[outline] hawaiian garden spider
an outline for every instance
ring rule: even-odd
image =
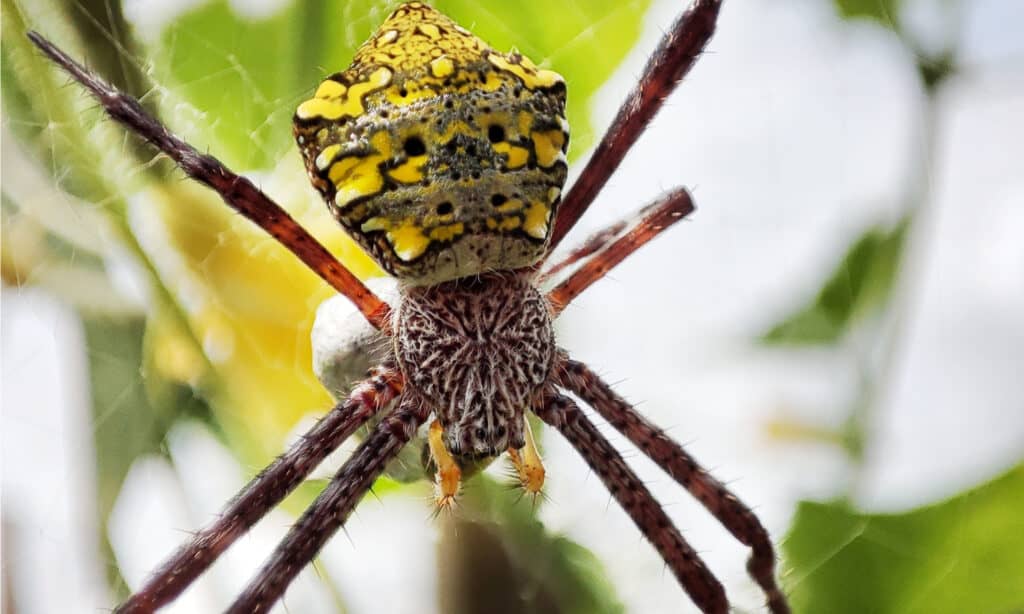
[[[696,605],[704,612],[727,612],[728,604],[723,588],[679,533],[647,488],[563,390],[581,398],[695,496],[740,541],[752,549],[747,570],[764,591],[772,613],[789,611],[774,574],[775,557],[769,536],[753,513],[661,431],[639,414],[584,364],[574,361],[554,343],[552,320],[579,294],[644,243],[693,210],[688,191],[677,187],[631,219],[596,235],[542,274],[538,268],[588,207],[672,89],[693,64],[713,32],[721,0],[698,0],[674,22],[580,177],[562,202],[569,129],[564,117],[566,86],[559,74],[539,68],[518,53],[501,54],[435,10],[417,1],[401,5],[361,49],[347,71],[329,76],[295,114],[295,134],[311,180],[341,224],[383,268],[401,281],[401,297],[393,307],[381,300],[254,185],[171,134],[130,97],[104,83],[39,35],[30,32],[30,39],[98,98],[106,111],[172,158],[188,175],[214,189],[229,205],[270,233],[349,300],[388,343],[387,357],[305,436],[248,484],[212,523],[183,545],[117,612],[150,612],[174,599],[232,543],[295,488],[331,452],[363,424],[376,422],[370,433],[294,527],[229,611],[268,611],[346,518],[388,464],[431,418],[426,437],[440,505],[448,505],[458,493],[462,472],[507,451],[527,492],[540,493],[545,473],[524,416],[527,408],[568,438],[657,550]],[[583,263],[545,295],[537,285],[568,265]]]

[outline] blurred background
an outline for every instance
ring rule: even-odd
[[[1024,172],[1024,4],[1014,0],[734,0],[725,4],[714,41],[565,245],[571,245],[679,183],[693,189],[699,211],[588,290],[558,321],[559,340],[680,441],[759,514],[780,546],[781,578],[799,612],[1024,612]],[[2,584],[4,613],[106,611],[332,403],[311,372],[309,333],[316,307],[332,292],[281,248],[99,113],[94,102],[32,50],[23,32],[35,28],[142,102],[188,141],[250,176],[363,278],[380,274],[337,228],[308,184],[291,140],[290,117],[323,76],[346,66],[354,50],[398,3],[385,1],[163,0],[2,1]],[[457,512],[433,520],[429,483],[383,479],[275,611],[299,612],[679,612],[693,609],[660,559],[579,458],[555,433],[543,432],[548,498],[534,507],[508,488],[503,462],[470,482]],[[564,75],[570,85],[571,156],[576,173],[682,3],[658,0],[485,3],[445,0],[436,6],[501,50],[512,47]],[[679,487],[615,433],[607,431],[725,585],[737,612],[760,612],[761,596],[744,573],[745,550]],[[349,443],[167,611],[212,612],[223,609],[352,448]]]

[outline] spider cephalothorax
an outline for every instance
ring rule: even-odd
[[[434,9],[416,2],[400,6],[359,50],[348,70],[329,76],[295,113],[295,133],[314,186],[321,192],[337,219],[375,258],[384,269],[410,283],[429,284],[492,270],[517,268],[533,264],[543,255],[567,171],[568,126],[564,116],[566,88],[561,75],[538,67],[519,53],[500,53]]]
[[[539,272],[550,251],[579,219],[668,95],[694,62],[714,31],[721,0],[696,0],[670,28],[613,123],[559,209],[568,133],[563,115],[565,86],[558,74],[538,68],[517,53],[499,54],[439,13],[417,1],[400,6],[360,51],[348,71],[329,77],[297,111],[295,132],[312,180],[342,224],[403,285],[397,305],[388,305],[334,258],[290,216],[251,183],[170,133],[134,100],[101,81],[35,32],[29,35],[37,45],[98,97],[109,115],[134,129],[178,163],[190,176],[216,190],[228,204],[265,229],[352,302],[378,342],[390,337],[387,354],[319,423],[240,492],[217,519],[182,546],[117,612],[148,613],[175,598],[244,532],[295,489],[312,470],[359,428],[370,423],[369,433],[230,608],[233,614],[266,612],[341,525],[391,460],[423,429],[441,506],[458,496],[463,465],[507,451],[525,491],[539,493],[545,472],[524,414],[528,410],[565,437],[590,466],[658,552],[696,605],[706,613],[725,614],[730,606],[725,591],[637,475],[567,393],[575,395],[691,493],[751,552],[747,568],[774,614],[790,612],[776,579],[774,551],[769,535],[756,516],[681,447],[622,398],[594,372],[555,347],[551,323],[573,299],[639,247],[693,210],[687,190],[677,187],[621,223],[595,235],[559,263]],[[571,264],[578,268],[546,293],[537,288]]]
[[[448,282],[434,286],[409,288],[405,294],[396,313],[395,353],[408,383],[433,406],[443,429],[447,448],[456,457],[485,457],[524,447],[523,414],[549,377],[553,362],[555,347],[548,307],[542,295],[521,273],[492,273],[486,275]]]

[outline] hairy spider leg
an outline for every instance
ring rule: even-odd
[[[356,385],[347,398],[336,406],[285,453],[257,475],[232,499],[213,523],[197,533],[159,567],[142,588],[115,610],[115,614],[138,614],[152,612],[173,600],[213,563],[229,546],[279,503],[302,482],[304,478],[346,439],[376,413],[387,407],[401,393],[403,382],[401,375],[394,367],[378,367],[370,378]]]
[[[774,614],[787,614],[790,610],[785,597],[775,579],[775,553],[768,533],[750,509],[695,461],[681,446],[639,413],[596,374],[583,363],[562,357],[557,383],[569,390],[595,409],[597,413],[641,450],[675,480],[687,490],[739,541],[752,550],[747,567],[751,576],[766,594],[770,611]]]
[[[538,274],[535,280],[538,285],[542,285],[569,267],[603,249],[614,240],[621,236],[639,212],[632,212],[629,216],[612,223],[594,233],[590,236],[558,262]]]
[[[639,222],[625,233],[609,244],[598,248],[597,253],[548,293],[547,297],[552,309],[553,317],[557,317],[567,305],[595,282],[603,277],[626,258],[659,234],[694,210],[692,198],[685,188],[677,188],[644,208],[633,216],[641,218]],[[607,231],[601,231],[588,241],[597,241],[599,237],[607,236]]]
[[[543,406],[535,409],[535,413],[545,422],[559,431],[579,453],[600,478],[610,492],[661,556],[698,608],[704,613],[723,614],[728,613],[728,604],[723,587],[676,528],[653,495],[615,449],[600,433],[571,399],[552,390],[545,397]]]
[[[243,592],[227,611],[231,614],[256,614],[269,611],[280,598],[299,571],[311,562],[326,542],[343,524],[356,505],[370,489],[375,480],[384,470],[386,466],[414,436],[419,428],[429,417],[430,411],[419,399],[410,395],[401,399],[398,409],[384,417],[339,471],[320,495],[305,512]]]
[[[234,173],[213,156],[201,154],[170,131],[156,119],[147,113],[135,98],[121,92],[96,76],[38,33],[33,31],[26,35],[46,55],[95,96],[110,117],[129,128],[176,162],[186,174],[216,191],[228,205],[262,228],[338,291],[352,301],[372,325],[381,330],[387,330],[390,307],[371,291],[283,209],[248,180]]]
[[[714,32],[722,0],[697,0],[675,21],[648,62],[637,84],[624,101],[610,127],[595,150],[581,174],[562,201],[552,233],[548,254],[552,252],[587,209],[669,95],[694,64]]]

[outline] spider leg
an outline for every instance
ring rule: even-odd
[[[629,226],[629,219],[641,214],[643,212],[633,212],[628,218],[617,221],[594,233],[575,248],[560,261],[540,273],[536,279],[536,283],[541,284],[547,281],[565,269],[586,258],[604,249],[607,245],[620,236]]]
[[[677,188],[642,209],[631,217],[641,217],[639,222],[612,242],[596,248],[597,253],[577,270],[548,293],[547,297],[555,318],[574,299],[593,283],[601,278],[636,250],[694,210],[692,199],[685,188]],[[621,222],[591,237],[585,244],[602,241],[606,236],[610,240],[609,231],[620,226]],[[563,266],[564,262],[556,265],[543,275],[549,278],[551,271]],[[568,259],[572,259],[575,254],[570,254]]]
[[[609,130],[598,145],[582,173],[566,195],[559,209],[553,230],[548,255],[555,248],[583,214],[617,168],[627,153],[659,109],[664,101],[694,64],[714,32],[721,0],[696,0],[672,25],[647,64],[639,81],[620,108]]]
[[[148,613],[172,601],[202,573],[239,537],[290,493],[318,465],[348,437],[371,417],[391,403],[400,394],[403,384],[399,371],[392,367],[377,368],[373,376],[357,385],[348,397],[327,414],[289,450],[261,472],[235,496],[214,522],[199,532],[161,565],[142,588],[115,610],[116,614]]]
[[[656,549],[694,602],[702,612],[724,614],[729,610],[724,588],[712,574],[673,524],[657,501],[636,474],[630,469],[621,456],[588,419],[571,399],[551,391],[545,397],[543,407],[534,410],[541,419],[558,430],[582,456]]]
[[[317,499],[305,512],[241,595],[227,611],[233,614],[255,614],[268,611],[281,598],[287,587],[302,568],[312,560],[326,542],[342,524],[387,465],[409,441],[429,416],[430,410],[416,399],[402,402],[398,409],[384,418],[344,465]]]
[[[137,100],[104,82],[49,41],[33,30],[27,35],[37,47],[96,97],[109,116],[134,131],[177,163],[187,175],[215,190],[228,205],[259,226],[292,252],[305,264],[355,304],[371,324],[382,330],[387,330],[389,307],[371,291],[283,209],[248,180],[235,174],[214,157],[201,154],[170,131],[146,112]]]
[[[659,428],[648,421],[583,363],[565,358],[560,370],[558,384],[573,392],[590,405],[617,430],[624,435],[688,491],[731,532],[735,538],[753,550],[747,566],[751,576],[767,595],[769,608],[773,614],[784,614],[790,611],[786,598],[775,579],[775,555],[769,535],[752,511],[747,507],[721,483],[700,466],[681,446],[670,438]]]

